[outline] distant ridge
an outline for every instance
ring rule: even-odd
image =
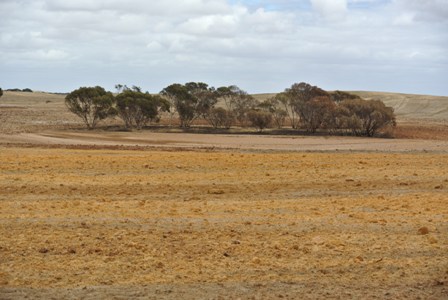
[[[388,106],[393,107],[398,118],[403,119],[430,119],[436,121],[448,122],[448,96],[437,96],[399,93],[383,92],[357,91],[346,91],[359,96],[367,100],[376,99],[383,101]],[[275,93],[261,93],[252,95],[259,101],[263,101],[276,95]]]
[[[358,91],[349,92],[358,95],[365,99],[377,99],[383,101],[386,105],[394,108],[398,117],[410,119],[430,119],[442,121],[448,121],[448,96],[438,96],[422,95],[398,93],[380,92]]]

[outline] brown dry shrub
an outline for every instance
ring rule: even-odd
[[[418,139],[439,140],[448,140],[448,125],[439,125],[433,124],[423,125],[401,124],[395,128],[395,134],[394,132],[396,138],[405,139]]]

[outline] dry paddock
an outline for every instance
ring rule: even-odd
[[[448,153],[330,153],[225,151],[90,150],[0,147],[0,299],[42,298],[133,299],[253,298],[257,299],[280,298],[315,298],[442,299],[448,296]]]

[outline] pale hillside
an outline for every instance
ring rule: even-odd
[[[399,119],[424,119],[434,121],[448,121],[448,96],[437,96],[421,95],[396,93],[380,92],[354,91],[349,92],[360,96],[365,99],[377,99],[383,101],[386,105],[394,108]],[[274,94],[257,94],[253,96],[258,100],[263,101],[276,95]]]
[[[366,99],[378,99],[383,101],[386,105],[394,108],[397,115],[402,118],[411,119],[430,119],[440,121],[448,121],[448,97],[444,96],[433,96],[423,95],[405,94],[381,92],[373,92],[357,91],[355,92],[350,92],[360,96]]]

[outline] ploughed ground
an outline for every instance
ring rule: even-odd
[[[132,299],[262,298],[318,298],[443,299],[448,297],[448,153],[333,153],[220,151],[171,151],[141,150],[8,148],[0,148],[0,299],[43,298]]]

